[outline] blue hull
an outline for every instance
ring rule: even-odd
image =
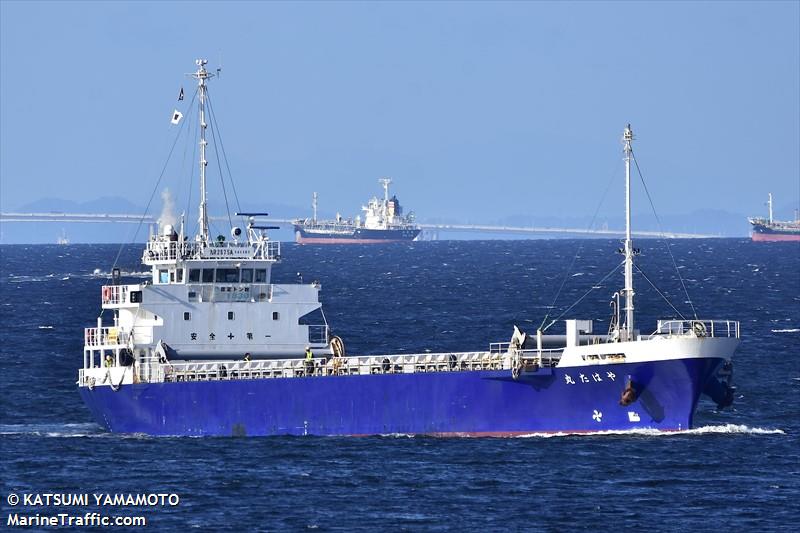
[[[359,435],[382,434],[482,435],[510,435],[543,432],[590,432],[644,428],[673,430],[690,429],[697,400],[723,360],[707,358],[541,370],[535,373],[524,373],[515,381],[508,370],[447,372],[218,381],[128,385],[115,392],[106,386],[79,390],[97,422],[115,432],[161,435]],[[628,379],[634,382],[638,398],[627,407],[619,404]]]

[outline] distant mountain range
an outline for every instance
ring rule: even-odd
[[[121,197],[109,197],[106,196],[84,202],[78,202],[54,198],[43,198],[19,207],[12,212],[24,213],[28,212],[45,213],[98,213],[121,214],[140,214],[145,210],[140,206],[138,206],[126,199]]]
[[[74,243],[129,242],[143,242],[147,237],[149,229],[135,224],[99,223],[8,222],[0,225],[0,244],[53,243],[64,233]],[[636,230],[708,234],[723,237],[745,237],[749,235],[750,227],[745,214],[713,209],[705,209],[681,215],[669,214],[660,216],[660,226],[654,215],[634,214]],[[52,198],[44,198],[4,212],[33,213],[76,213],[141,214],[145,209],[122,197],[101,197],[96,199],[81,202]],[[477,224],[531,227],[551,227],[589,229],[591,220],[589,216],[560,216],[529,214],[519,214],[493,219],[486,217],[476,218],[437,217],[432,214],[417,220],[421,223]],[[274,203],[265,205],[243,205],[242,210],[267,210],[272,217],[285,219],[307,216],[310,211],[308,207]],[[620,217],[598,217],[590,229],[624,229],[624,219]],[[775,218],[781,220],[794,219],[793,206],[785,205],[775,211]],[[294,239],[289,228],[275,231],[273,237],[285,241]],[[163,204],[160,198],[156,198],[149,211],[157,218]],[[194,225],[196,205],[191,205],[187,223]],[[497,238],[497,236],[470,234],[469,239]],[[444,239],[452,237],[446,233],[440,233],[439,238]],[[176,211],[185,211],[188,206],[176,207]],[[320,213],[320,217],[332,217],[332,214]],[[465,238],[461,235],[451,235],[455,238]],[[752,216],[767,213],[751,213]]]

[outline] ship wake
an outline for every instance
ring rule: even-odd
[[[89,438],[100,437],[104,438],[126,436],[134,436],[132,435],[118,435],[110,433],[95,423],[41,423],[37,424],[0,424],[0,436],[26,436],[52,438]]]
[[[670,431],[665,431],[649,428],[622,430],[599,431],[590,433],[574,432],[546,433],[534,433],[516,436],[514,438],[539,438],[572,437],[576,436],[587,437],[612,435],[652,437],[669,437],[695,435],[724,434],[765,435],[786,435],[783,429],[752,427],[741,424],[725,424],[723,425],[715,425],[703,426],[686,430]]]

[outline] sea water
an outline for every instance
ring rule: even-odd
[[[0,246],[0,427],[3,527],[11,514],[88,513],[146,516],[149,529],[268,530],[593,530],[795,530],[800,516],[800,247],[795,243],[755,243],[742,239],[637,242],[637,263],[656,289],[636,273],[636,320],[643,333],[654,331],[656,319],[677,317],[740,320],[742,343],[734,358],[735,404],[722,412],[708,399],[700,401],[692,430],[669,434],[641,431],[586,435],[531,435],[519,438],[435,438],[407,435],[364,437],[172,438],[109,434],[95,424],[79,397],[75,383],[82,360],[83,328],[96,325],[101,291],[119,249],[118,245]],[[598,240],[531,240],[527,241],[448,241],[377,245],[283,246],[283,261],[274,268],[274,282],[321,281],[325,314],[335,333],[344,339],[349,354],[368,354],[485,349],[489,342],[509,341],[514,324],[529,332],[559,317],[548,333],[564,331],[560,318],[595,318],[595,333],[608,330],[610,296],[623,285],[618,242]],[[177,494],[179,504],[148,507],[75,506],[62,508],[9,505],[9,494]],[[140,246],[124,246],[118,262],[125,283],[146,280]]]

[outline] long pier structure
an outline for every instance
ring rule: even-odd
[[[546,235],[564,235],[610,237],[624,236],[624,229],[589,229],[549,227],[470,224],[428,224],[422,223],[417,225],[428,235],[437,235],[442,232],[489,234]],[[130,214],[64,213],[60,212],[28,213],[10,213],[0,213],[0,223],[49,222],[72,223],[155,223],[157,218],[149,215],[145,216]],[[642,238],[672,238],[676,239],[715,238],[720,236],[705,234],[673,232],[637,231],[632,235]],[[280,226],[290,227],[294,219],[284,219],[270,218],[270,222]],[[224,217],[209,217],[213,220],[228,220]]]

